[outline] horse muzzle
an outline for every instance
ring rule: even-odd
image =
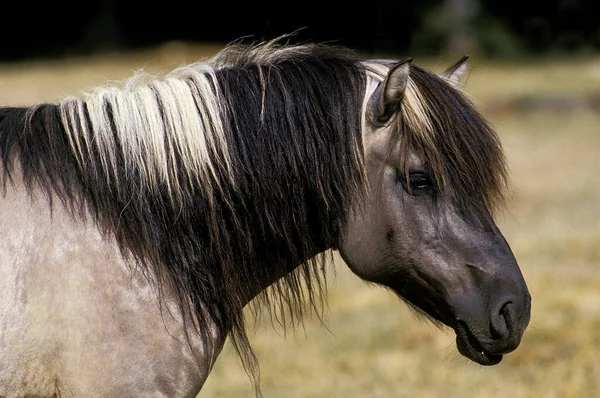
[[[476,318],[470,317],[471,321],[457,319],[454,323],[453,327],[455,331],[457,348],[462,355],[479,364],[487,366],[496,365],[503,359],[503,355],[515,350],[519,345],[524,332],[530,320],[531,298],[528,292],[523,292],[518,298],[514,296],[508,299],[500,300],[493,311],[489,311],[489,316]]]

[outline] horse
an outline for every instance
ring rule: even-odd
[[[265,311],[287,327],[295,327],[307,312],[319,311],[326,299],[327,269],[333,252],[339,252],[349,268],[364,281],[385,287],[432,321],[455,330],[457,351],[477,364],[494,365],[519,346],[530,317],[531,297],[514,255],[493,219],[498,209],[504,207],[509,181],[504,153],[498,136],[461,89],[461,78],[467,68],[465,57],[439,75],[409,60],[363,59],[349,48],[325,43],[291,43],[280,38],[247,44],[232,42],[211,58],[185,65],[158,76],[140,71],[123,82],[98,87],[49,103],[0,107],[0,149],[2,189],[0,215],[0,396],[76,397],[143,396],[193,397],[201,390],[227,338],[232,342],[255,390],[260,395],[259,367],[247,334],[247,306],[255,316]]]

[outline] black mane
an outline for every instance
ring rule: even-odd
[[[421,116],[429,121],[428,126],[407,124],[407,118],[399,118],[396,132],[402,136],[398,137],[402,150],[402,157],[407,160],[409,151],[416,151],[430,166],[441,193],[450,199],[468,221],[490,223],[490,214],[504,204],[504,196],[508,186],[508,175],[505,156],[499,139],[493,128],[480,114],[465,94],[458,90],[443,78],[418,65],[411,65],[410,78],[418,91],[417,98],[405,99],[409,101],[420,101],[426,114]]]
[[[226,174],[217,153],[211,152],[218,176],[203,187],[186,178],[186,158],[178,151],[170,166],[179,172],[177,202],[171,198],[166,187],[150,189],[143,184],[144,164],[124,167],[131,161],[122,153],[119,135],[115,133],[114,163],[107,166],[102,148],[84,143],[78,154],[66,131],[78,132],[78,125],[90,127],[89,103],[77,120],[69,119],[67,130],[60,105],[47,104],[29,108],[0,108],[0,158],[3,164],[3,186],[21,178],[31,193],[40,188],[52,202],[56,197],[77,217],[91,216],[102,231],[115,237],[125,255],[144,269],[150,269],[153,280],[174,293],[184,312],[196,315],[198,332],[207,337],[208,323],[215,322],[220,330],[229,332],[247,370],[257,377],[256,363],[246,335],[242,306],[256,293],[251,287],[283,275],[271,289],[260,296],[280,319],[288,310],[292,321],[302,315],[306,302],[313,307],[320,307],[325,282],[320,260],[313,255],[337,244],[339,230],[351,205],[350,201],[363,185],[361,130],[361,109],[365,86],[364,68],[345,50],[319,45],[306,45],[288,48],[269,45],[243,49],[233,45],[213,60],[215,81],[213,90],[218,93],[233,175],[233,182]],[[116,113],[113,105],[107,102],[103,105],[115,130]],[[144,134],[138,130],[127,134]]]

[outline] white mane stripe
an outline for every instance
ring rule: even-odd
[[[200,122],[204,130],[212,130],[212,134],[207,135],[201,145],[204,145],[207,151],[209,146],[213,153],[218,154],[229,177],[233,181],[233,172],[228,152],[228,144],[224,129],[224,124],[221,119],[223,112],[221,108],[221,98],[214,70],[205,64],[197,63],[174,70],[171,74],[175,77],[187,81],[195,102],[196,116],[200,118]],[[216,176],[214,168],[210,166],[210,170],[216,182],[221,183]],[[191,140],[190,144],[195,145],[198,143],[194,136],[190,136]]]
[[[408,125],[415,133],[420,134],[422,139],[426,142],[431,149],[435,147],[432,136],[435,132],[432,121],[427,110],[431,108],[431,104],[427,103],[427,101],[420,91],[413,79],[409,77],[408,82],[402,101],[402,114]]]
[[[233,182],[232,168],[221,116],[223,112],[219,102],[218,87],[213,69],[205,64],[195,64],[177,69],[160,80],[140,71],[121,87],[99,87],[94,92],[85,94],[82,99],[70,97],[60,103],[62,121],[71,147],[76,155],[81,167],[85,170],[92,152],[98,157],[111,186],[118,190],[118,156],[125,161],[125,175],[135,171],[143,179],[140,189],[158,190],[161,186],[166,188],[172,198],[179,196],[180,174],[176,167],[181,165],[183,174],[191,184],[203,186],[208,190],[214,181],[220,187],[217,164],[226,171],[226,175]]]

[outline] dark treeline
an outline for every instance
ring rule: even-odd
[[[266,39],[301,29],[294,40],[330,41],[354,47],[373,54],[385,53],[428,55],[446,52],[475,52],[492,57],[505,57],[555,53],[600,51],[600,25],[594,0],[449,0],[377,1],[370,3],[284,2],[263,6],[253,2],[231,2],[173,1],[163,2],[114,0],[91,0],[84,3],[67,0],[59,2],[13,2],[2,6],[3,22],[0,26],[3,42],[0,51],[0,60],[50,57],[149,46],[175,40],[198,42],[205,41],[226,42],[246,36],[250,40]]]

